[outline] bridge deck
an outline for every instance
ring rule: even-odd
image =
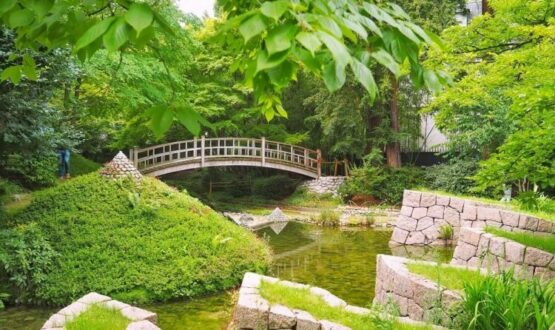
[[[174,172],[184,171],[198,168],[222,166],[250,166],[272,168],[296,173],[315,178],[321,176],[321,155],[319,150],[313,150],[298,146],[263,139],[239,138],[203,138],[158,145],[140,149],[130,149],[130,159],[143,174],[154,176],[158,176]]]

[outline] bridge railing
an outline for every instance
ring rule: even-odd
[[[280,163],[305,169],[320,175],[321,167],[321,155],[319,150],[313,150],[289,144],[262,139],[246,138],[203,138],[174,142],[140,149],[136,148],[130,150],[130,159],[140,171],[146,172],[151,169],[178,163],[197,162],[203,167],[207,161],[218,159],[258,160],[263,168],[267,162]]]

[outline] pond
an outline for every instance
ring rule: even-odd
[[[362,306],[368,306],[373,300],[376,269],[376,254],[392,254],[445,262],[451,260],[452,248],[397,248],[392,250],[388,246],[391,230],[357,228],[353,229],[324,228],[290,221],[285,227],[270,227],[259,230],[257,234],[267,240],[273,251],[275,256],[269,275],[289,280],[323,287],[351,304]],[[165,330],[210,329],[224,329],[231,316],[235,298],[235,292],[231,291],[212,296],[194,299],[195,300],[141,306],[158,314],[160,327]],[[11,330],[23,330],[40,329],[45,320],[57,309],[16,307],[0,312],[0,329],[5,329],[8,324]]]

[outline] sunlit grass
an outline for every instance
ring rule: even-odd
[[[438,264],[433,265],[422,263],[407,263],[406,266],[410,272],[419,275],[437,283],[441,286],[452,290],[463,291],[465,283],[474,283],[484,279],[485,275],[481,274],[479,270],[474,270],[461,268]]]
[[[512,232],[504,230],[494,227],[486,227],[485,230],[488,233],[514,241],[522,244],[528,246],[540,249],[551,253],[555,253],[555,236],[551,235],[541,235],[522,232]]]
[[[403,329],[407,330],[420,329],[431,329],[431,326],[416,326],[397,322],[394,318],[386,319],[374,312],[366,315],[362,315],[351,313],[340,307],[333,307],[329,305],[319,296],[312,294],[309,289],[293,288],[282,285],[278,283],[270,283],[263,280],[260,289],[260,294],[272,304],[280,304],[295,309],[303,310],[309,313],[318,320],[327,320],[347,326],[355,330],[396,329]]]
[[[65,324],[65,330],[122,330],[126,329],[130,322],[130,320],[123,316],[119,310],[109,309],[101,307],[97,305],[93,305],[87,310],[72,320]]]

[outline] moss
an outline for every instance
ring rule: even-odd
[[[522,244],[528,246],[536,248],[555,254],[555,237],[551,235],[544,235],[534,234],[522,232],[511,232],[497,228],[493,227],[486,227],[485,230],[488,233],[508,239]]]
[[[125,330],[130,323],[130,320],[123,316],[120,311],[112,309],[108,309],[97,305],[94,305],[66,324],[64,329],[71,330]]]
[[[142,303],[190,297],[215,292],[235,286],[246,271],[264,272],[269,262],[269,251],[265,244],[253,234],[238,227],[195,199],[184,193],[180,193],[156,179],[145,177],[140,185],[130,180],[115,181],[103,178],[97,173],[92,173],[65,182],[55,187],[34,193],[32,203],[12,221],[12,229],[18,231],[34,223],[58,255],[52,268],[32,292],[24,292],[25,298],[33,303],[64,304],[86,293],[93,291],[120,298],[131,303]]]
[[[408,263],[407,266],[408,270],[413,273],[419,275],[437,283],[442,286],[448,289],[462,291],[466,283],[474,283],[482,280],[486,277],[480,273],[479,270],[474,270],[448,266],[439,264],[431,266],[429,264],[419,263]]]

